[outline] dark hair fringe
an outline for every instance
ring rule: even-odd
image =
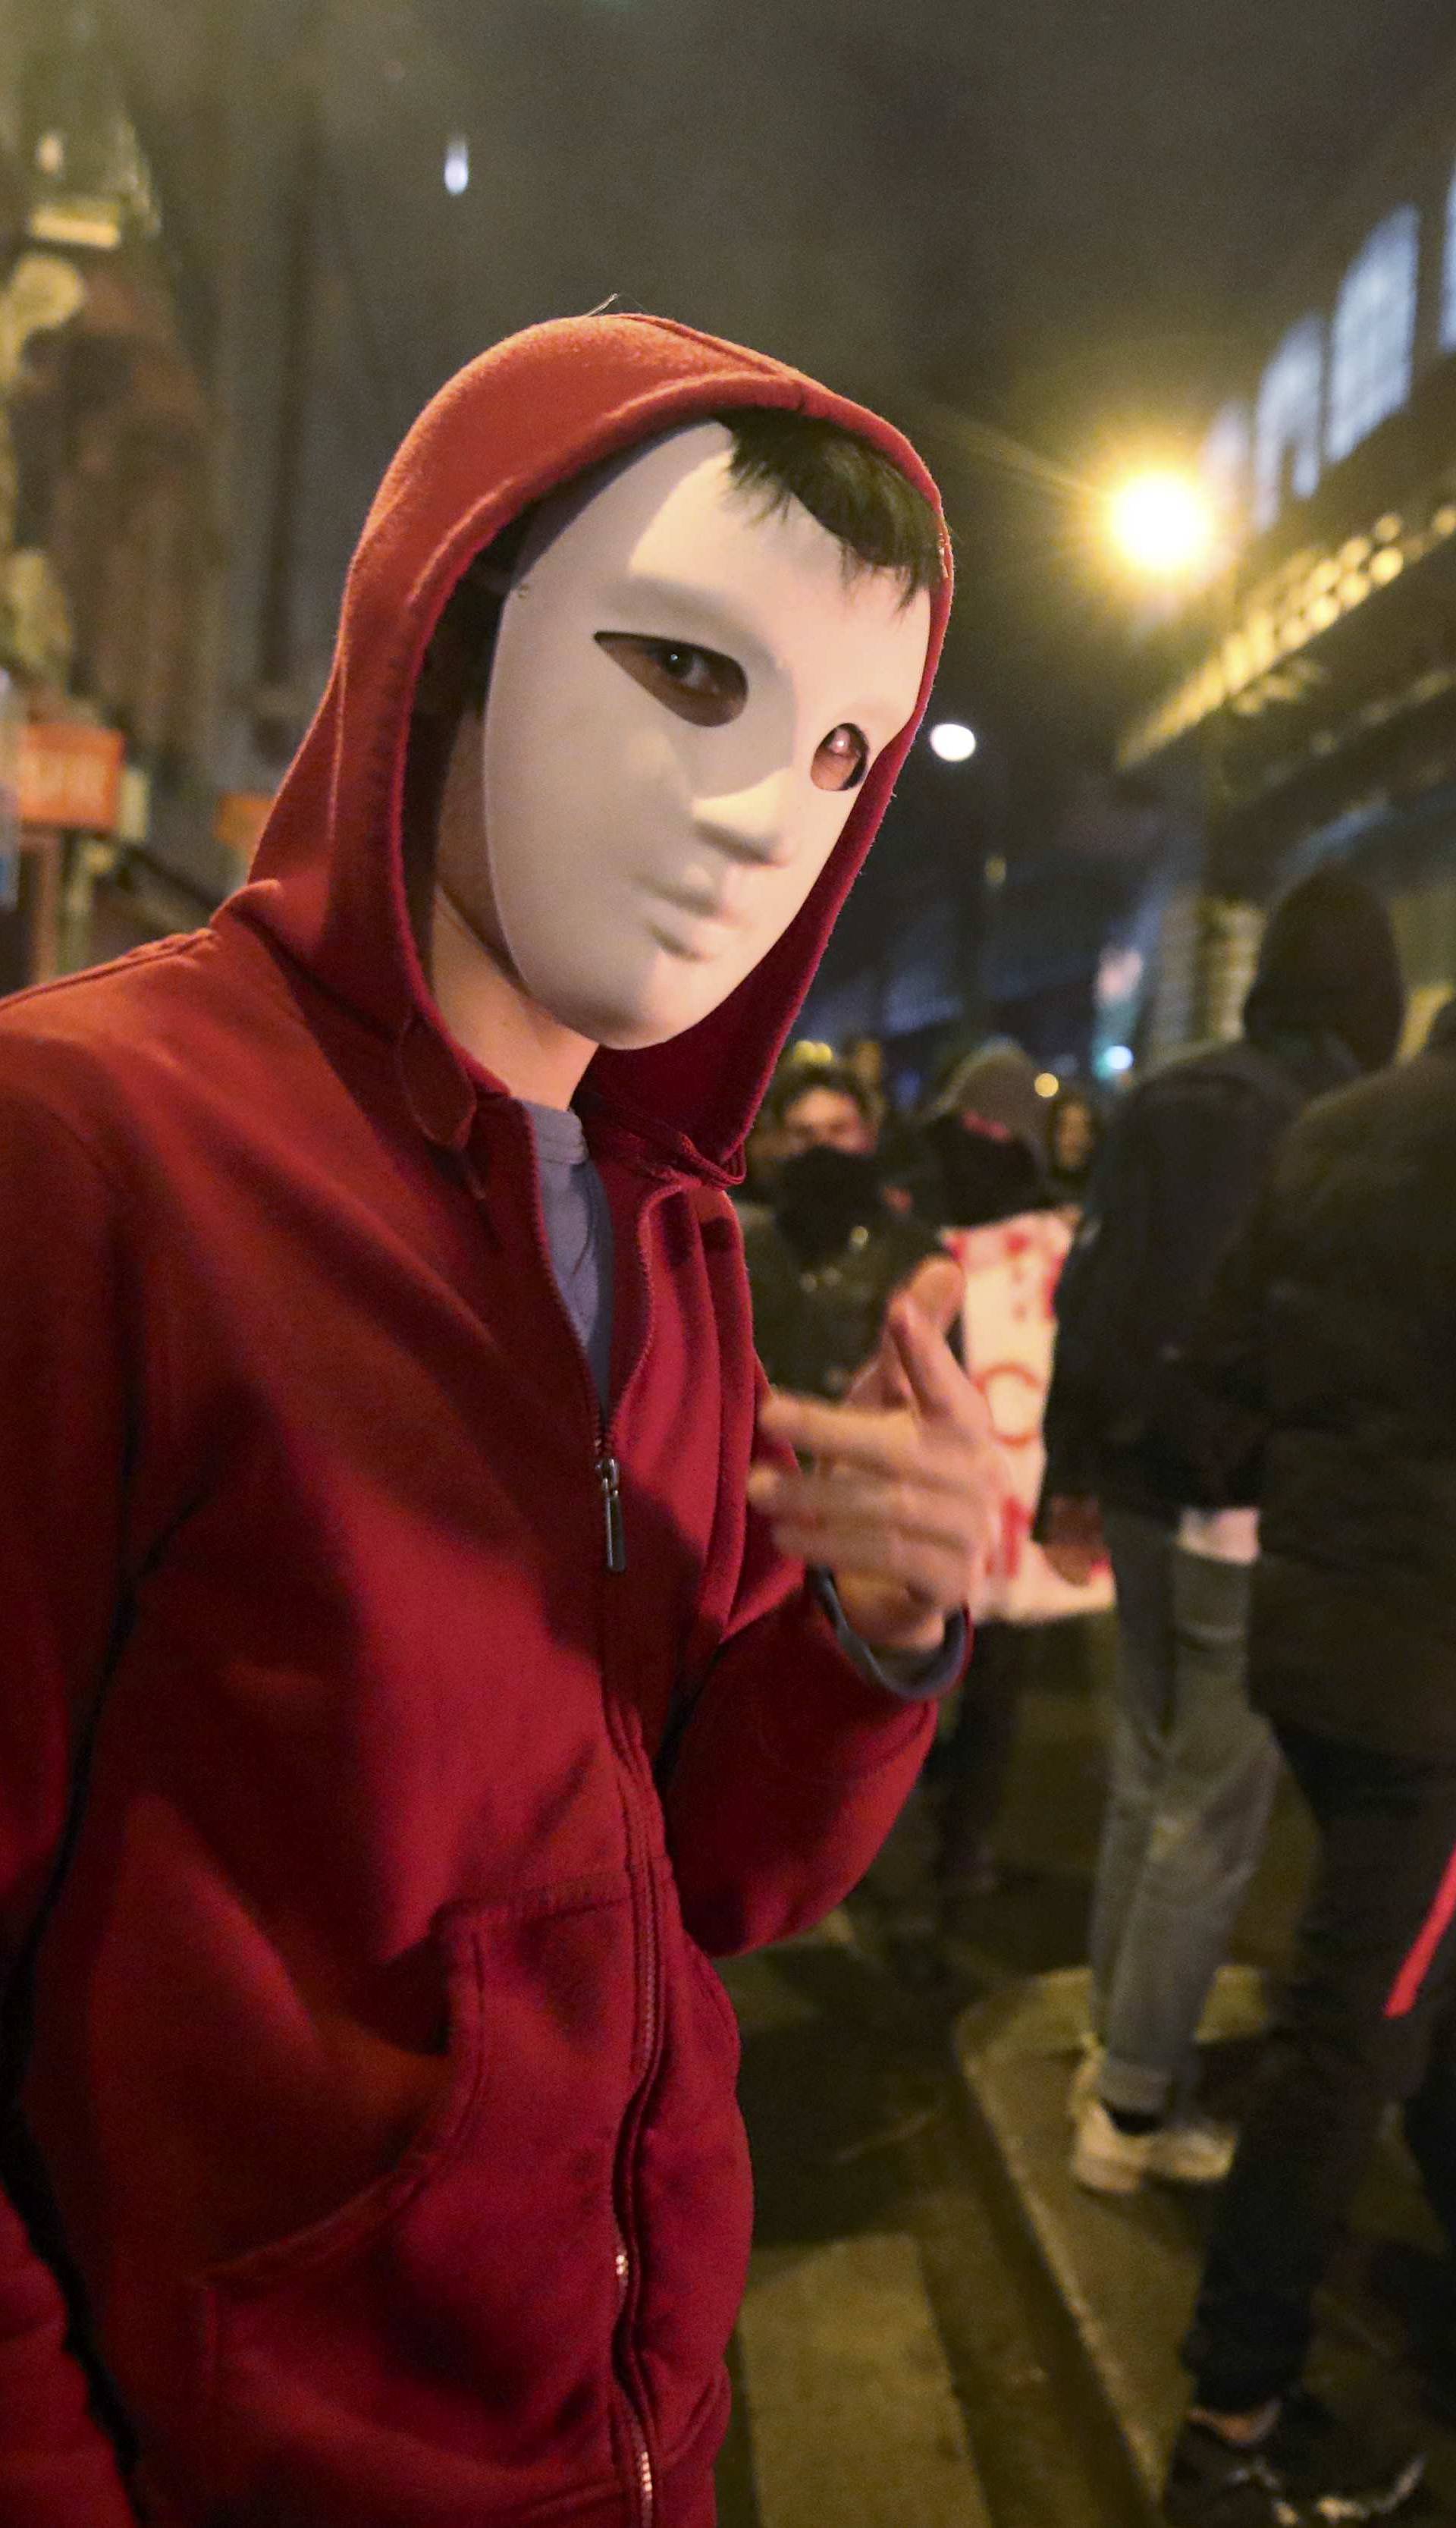
[[[806,1095],[821,1090],[851,1098],[867,1124],[875,1123],[875,1104],[864,1084],[849,1067],[838,1063],[794,1062],[791,1058],[782,1075],[773,1081],[765,1101],[772,1124],[782,1126],[794,1105]]]
[[[745,405],[712,415],[733,437],[732,479],[745,492],[763,495],[767,515],[798,502],[841,544],[851,569],[886,570],[901,581],[906,604],[917,593],[937,594],[946,579],[939,521],[929,501],[882,452],[841,425],[792,409]],[[484,705],[503,595],[539,504],[519,513],[466,568],[447,602],[429,650],[416,708],[451,719]]]
[[[876,447],[842,425],[797,410],[766,405],[725,408],[714,416],[733,438],[732,479],[743,491],[764,493],[769,514],[796,500],[840,543],[853,566],[889,572],[901,580],[907,604],[916,593],[938,594],[946,575],[940,523],[930,502]]]

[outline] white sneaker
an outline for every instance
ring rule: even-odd
[[[1170,2121],[1148,2136],[1151,2144],[1147,2174],[1169,2183],[1197,2186],[1220,2184],[1228,2175],[1236,2150],[1238,2136],[1234,2127],[1207,2118],[1189,2115]]]
[[[1136,2192],[1147,2176],[1184,2185],[1213,2185],[1225,2178],[1235,2153],[1236,2135],[1232,2129],[1194,2117],[1172,2121],[1144,2134],[1128,2134],[1118,2128],[1101,2100],[1093,2095],[1077,2122],[1070,2161],[1071,2174],[1078,2184],[1095,2192],[1125,2196]]]

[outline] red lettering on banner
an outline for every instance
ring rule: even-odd
[[[1110,1576],[1103,1568],[1084,1589],[1064,1581],[1047,1561],[1032,1533],[1045,1461],[1041,1427],[1055,1336],[1054,1297],[1072,1231],[1066,1214],[1052,1212],[946,1235],[944,1242],[963,1271],[962,1356],[987,1407],[999,1467],[999,1500],[983,1578],[973,1610],[980,1618],[1041,1622],[1111,1604]]]
[[[999,1561],[1000,1570],[1008,1580],[1014,1581],[1020,1573],[1031,1532],[1032,1518],[1025,1504],[1014,1497],[1009,1496],[1004,1499],[1002,1506],[1002,1531]]]

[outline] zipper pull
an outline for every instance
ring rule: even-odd
[[[609,1573],[622,1573],[627,1567],[624,1524],[619,1486],[620,1468],[614,1456],[604,1453],[598,1457],[597,1470],[602,1493],[605,1530],[605,1567]]]

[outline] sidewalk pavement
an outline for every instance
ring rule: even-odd
[[[1156,2515],[1164,2464],[1187,2393],[1176,2353],[1196,2291],[1212,2208],[1208,2191],[1150,2184],[1131,2198],[1107,2198],[1086,2192],[1069,2178],[1066,2093],[1086,2021],[1086,1970],[1065,1969],[1030,1977],[971,2006],[957,2023],[957,2049],[962,2073],[1014,2202],[1080,2341],[1082,2351]],[[1408,2516],[1422,2524],[1456,2520],[1456,2378],[1449,2383],[1452,2411],[1443,2421],[1427,2404],[1416,2347],[1435,2301],[1441,2240],[1392,2123],[1360,2198],[1351,2238],[1324,2295],[1310,2384],[1333,2400],[1365,2402],[1375,2392],[1384,2410],[1408,2423],[1430,2451],[1429,2490]],[[1262,1979],[1252,1968],[1223,1969],[1204,2024],[1206,2098],[1214,2112],[1236,2118],[1264,2013]]]

